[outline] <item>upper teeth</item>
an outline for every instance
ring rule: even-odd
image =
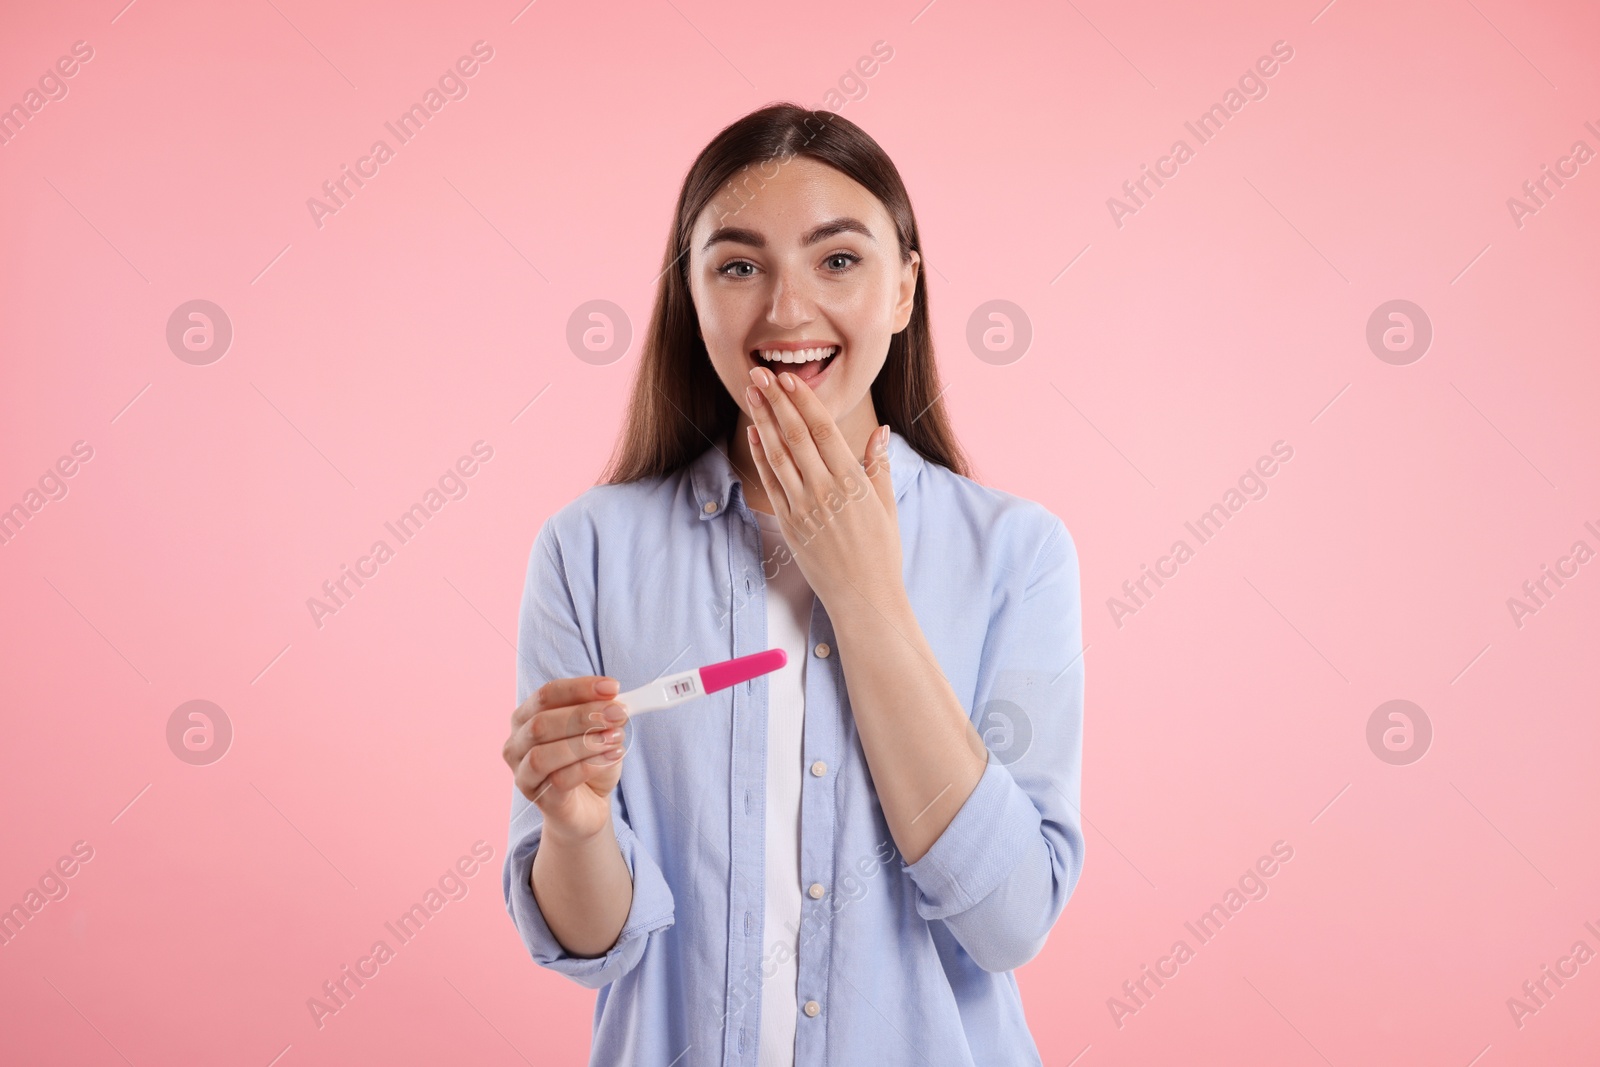
[[[768,350],[760,350],[759,354],[762,359],[769,361],[776,361],[788,363],[796,363],[820,360],[838,351],[838,345],[818,348],[810,348],[790,351]]]

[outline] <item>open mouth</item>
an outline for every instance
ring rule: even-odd
[[[750,354],[754,362],[770,368],[775,375],[786,370],[802,380],[809,383],[818,378],[832,363],[842,350],[842,346],[835,345],[829,347],[788,352],[763,354],[761,350],[753,350]],[[777,355],[785,358],[769,359],[765,355]]]

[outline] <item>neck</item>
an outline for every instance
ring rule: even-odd
[[[742,409],[731,436],[727,454],[742,483],[745,500],[751,509],[775,515],[775,508],[769,500],[753,458],[746,428],[754,423]],[[864,459],[868,439],[879,424],[870,392],[851,413],[835,421],[852,455],[858,462]]]

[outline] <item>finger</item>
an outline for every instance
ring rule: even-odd
[[[764,445],[755,426],[751,425],[747,430],[752,457],[760,480],[769,500],[773,502],[775,511],[780,519],[786,519],[788,513],[786,509],[777,507],[777,501],[783,497],[784,491],[767,457]]]
[[[842,444],[842,439],[832,418],[823,411],[823,418],[814,424],[806,419],[795,405],[791,393],[783,383],[783,378],[798,384],[798,377],[785,370],[776,378],[769,369],[761,368],[755,372],[757,383],[803,480],[814,486],[820,485],[831,472],[819,449],[824,442],[816,437],[819,433],[824,440],[830,437]]]
[[[503,758],[514,769],[533,746],[572,737],[578,737],[625,725],[629,717],[625,706],[603,699],[563,708],[535,712],[516,723],[503,748]]]
[[[782,419],[785,401],[793,410],[795,417],[807,427],[814,448],[824,469],[838,479],[854,474],[861,466],[831,414],[812,388],[795,374],[786,371],[778,375],[778,383],[772,391],[783,398],[769,401]],[[802,471],[807,469],[802,461]]]
[[[519,768],[516,777],[516,785],[523,795],[546,811],[560,805],[569,793],[588,782],[605,780],[617,773],[616,768],[623,755],[619,749],[608,762],[583,760],[572,763],[541,777],[526,764]]]
[[[574,705],[593,700],[603,700],[617,694],[619,688],[617,680],[609,676],[589,675],[554,679],[544,684],[514,711],[512,722],[513,728],[538,711]]]
[[[805,499],[804,476],[795,464],[781,428],[776,420],[771,407],[760,387],[752,385],[747,392],[752,418],[771,471],[782,491],[776,498],[768,491],[769,498],[773,501],[776,514],[783,515],[801,506]]]
[[[531,745],[548,743],[624,726],[630,717],[626,707],[611,700],[587,702],[569,707],[538,712],[527,721],[526,728]]]
[[[895,514],[895,502],[888,447],[889,431],[888,426],[880,426],[870,435],[863,463],[864,472],[878,493],[879,498],[891,514]]]
[[[541,744],[534,744],[523,759],[530,782],[537,783],[566,767],[620,751],[625,739],[621,727],[584,733]]]

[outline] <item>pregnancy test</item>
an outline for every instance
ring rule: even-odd
[[[780,648],[765,651],[666,676],[612,698],[627,707],[630,715],[672,707],[692,699],[724,689],[783,667],[787,661],[786,652]]]

